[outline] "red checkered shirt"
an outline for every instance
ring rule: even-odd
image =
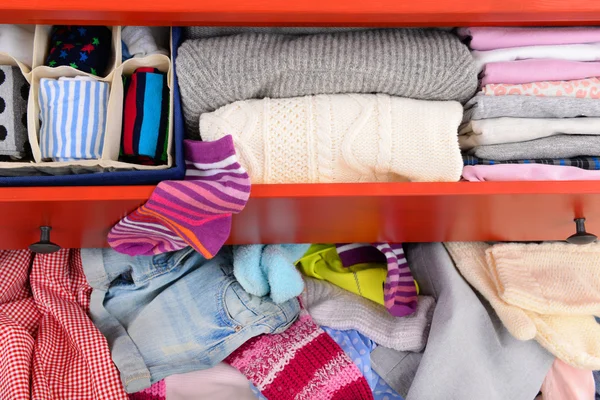
[[[34,255],[28,250],[0,251],[0,399],[71,400],[89,400],[93,399],[110,400],[128,399],[112,361],[106,340],[87,315],[91,290],[84,276],[79,250],[64,250],[48,255]]]

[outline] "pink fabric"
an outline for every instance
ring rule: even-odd
[[[516,84],[529,83],[541,81],[568,81],[600,76],[600,62],[585,62],[562,60],[538,59],[525,60],[489,63],[484,67],[484,76],[482,79],[482,85],[493,84]]]
[[[541,96],[547,96],[556,97],[560,96],[582,98],[600,99],[600,79],[594,77],[577,80],[565,81],[547,81],[522,84],[490,84],[483,86],[482,93],[486,95],[497,96],[512,95]]]
[[[579,369],[571,366],[556,358],[542,385],[541,391],[543,400],[590,400],[595,398],[595,386],[592,371]]]
[[[470,47],[475,50],[489,50],[527,46],[542,45],[580,44],[600,42],[600,29],[593,27],[550,27],[533,28],[511,27],[472,27],[470,28],[459,28],[458,33],[463,39],[471,37]]]
[[[129,400],[166,400],[166,394],[165,381],[161,380],[153,384],[148,388],[138,392],[130,394],[128,394]]]
[[[166,392],[166,400],[194,400],[199,399],[222,400],[228,400],[232,399],[241,400],[257,400],[250,387],[249,382],[243,374],[236,369],[225,363],[219,363],[214,367],[209,369],[171,376],[165,378]]]
[[[561,166],[538,164],[498,164],[496,165],[485,165],[465,166],[462,173],[463,179],[473,182],[488,181],[554,181],[577,180],[600,180],[600,170],[585,170],[580,168],[569,166]]]

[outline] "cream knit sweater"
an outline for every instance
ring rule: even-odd
[[[298,97],[294,98],[251,100],[239,101],[220,108],[214,112],[202,114],[200,118],[200,132],[203,140],[213,141],[231,133],[241,163],[247,170],[253,183],[387,182],[392,181],[459,181],[462,170],[462,160],[458,145],[457,132],[462,116],[462,107],[458,102],[413,100],[381,94],[339,94]]]
[[[600,325],[595,320],[593,315],[600,315],[600,244],[578,246],[562,243],[526,244],[503,244],[492,246],[482,243],[445,243],[462,276],[487,299],[511,334],[521,340],[535,339],[552,354],[574,367],[595,370],[600,369]]]

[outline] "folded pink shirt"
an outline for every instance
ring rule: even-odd
[[[486,165],[464,166],[462,175],[463,179],[473,182],[488,181],[554,181],[577,180],[600,180],[600,170],[585,170],[580,168],[569,166],[562,166],[538,164],[499,164],[495,165]]]
[[[562,60],[550,59],[531,59],[525,60],[489,63],[484,66],[484,75],[482,79],[482,85],[493,84],[519,84],[543,81],[568,81],[600,76],[600,62],[586,62]]]
[[[458,28],[458,34],[462,39],[471,38],[470,47],[475,50],[489,50],[527,46],[544,45],[580,44],[600,42],[600,28],[592,27],[531,27],[527,28],[519,27],[471,27],[469,28]]]

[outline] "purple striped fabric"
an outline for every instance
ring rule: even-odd
[[[176,250],[190,246],[207,258],[212,258],[224,244],[230,233],[232,213],[238,213],[244,208],[250,194],[250,181],[247,173],[237,161],[231,136],[226,136],[216,141],[210,142],[185,141],[185,151],[187,168],[185,181],[166,181],[159,183],[148,201],[113,227],[108,236],[109,245],[119,252],[131,255],[153,255]]]
[[[362,263],[382,263],[387,264],[387,277],[384,286],[384,303],[390,314],[400,317],[412,314],[416,311],[417,303],[417,292],[414,280],[406,259],[404,255],[402,244],[374,243],[375,244],[361,243],[354,243],[350,244],[336,244],[337,251],[344,267],[348,267]]]

